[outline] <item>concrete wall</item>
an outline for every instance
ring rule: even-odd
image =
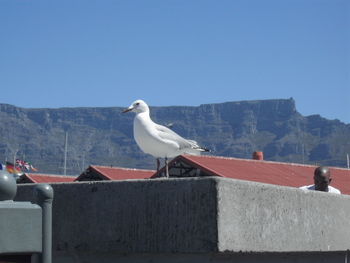
[[[215,251],[217,247],[216,206],[216,181],[195,179],[189,180],[181,180],[146,180],[115,182],[111,181],[52,184],[54,190],[53,213],[53,251],[90,251],[107,252],[112,251],[134,253],[198,252]],[[20,185],[18,189],[17,200],[28,200],[32,194],[32,185]]]
[[[194,254],[188,253],[184,254],[180,253],[174,253],[164,254],[160,253],[154,254],[150,254],[146,253],[142,254],[101,253],[86,253],[81,252],[68,255],[66,253],[56,254],[53,263],[75,263],[80,262],[85,263],[89,262],[98,263],[165,263],[348,263],[350,259],[350,255],[345,252],[301,253],[217,253],[213,254],[203,253],[198,253]]]
[[[112,181],[52,184],[55,194],[53,205],[53,246],[54,262],[121,262],[292,262],[346,262],[347,251],[350,247],[350,196],[316,192],[306,192],[298,189],[213,177],[205,178],[161,179],[114,182]],[[32,185],[19,185],[16,200],[32,200]]]
[[[17,253],[30,254],[42,252],[42,209],[37,205],[26,202],[0,201],[0,255],[5,254],[15,254]]]
[[[218,181],[218,217],[219,251],[288,252],[311,251],[344,251],[350,248],[350,196],[333,194],[316,191],[306,191],[295,188],[274,186],[266,184],[226,179],[222,179]]]

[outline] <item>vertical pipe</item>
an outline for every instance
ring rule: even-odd
[[[40,184],[36,186],[35,190],[37,201],[37,203],[41,206],[42,210],[42,248],[41,263],[52,263],[52,204],[54,195],[53,190],[51,186],[47,184]]]

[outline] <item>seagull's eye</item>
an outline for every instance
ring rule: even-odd
[[[136,107],[137,106],[141,103],[136,103]]]

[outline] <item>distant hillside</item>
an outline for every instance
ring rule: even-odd
[[[184,137],[194,139],[206,147],[211,149],[213,155],[250,158],[253,151],[261,149],[264,153],[264,159],[271,160],[304,163],[315,163],[342,167],[346,167],[346,153],[350,153],[350,124],[345,124],[337,120],[328,120],[318,115],[309,116],[305,117],[298,113],[293,99],[277,99],[273,100],[229,102],[225,103],[201,105],[197,107],[151,107],[151,118],[161,124],[174,123],[173,129]],[[133,138],[133,113],[121,114],[122,107],[108,108],[71,108],[49,109],[26,109],[0,103],[0,161],[12,160],[16,151],[18,157],[32,162],[42,172],[62,174],[63,168],[65,133],[68,132],[68,149],[67,174],[78,174],[90,164],[109,165],[140,168],[155,168],[155,160],[150,156],[143,154],[138,148]]]

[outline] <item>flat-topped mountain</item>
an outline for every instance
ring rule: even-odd
[[[243,158],[251,158],[252,152],[259,150],[264,152],[264,159],[279,161],[328,165],[346,167],[346,154],[350,152],[350,124],[345,124],[337,120],[328,120],[318,115],[302,116],[296,109],[294,99],[275,99],[270,100],[244,101],[201,105],[197,107],[178,106],[162,107],[151,107],[151,116],[154,121],[161,124],[173,123],[172,129],[184,137],[196,140],[202,145],[212,150],[213,155],[227,156]],[[155,162],[154,158],[143,153],[137,146],[133,138],[133,120],[134,114],[120,114],[124,107],[94,108],[26,109],[4,104],[0,104],[0,162],[7,160],[13,160],[15,153],[18,158],[28,160],[41,172],[62,174],[63,170],[65,142],[65,135],[68,134],[67,155],[67,174],[78,174],[90,164],[108,165],[138,168],[155,168]]]

